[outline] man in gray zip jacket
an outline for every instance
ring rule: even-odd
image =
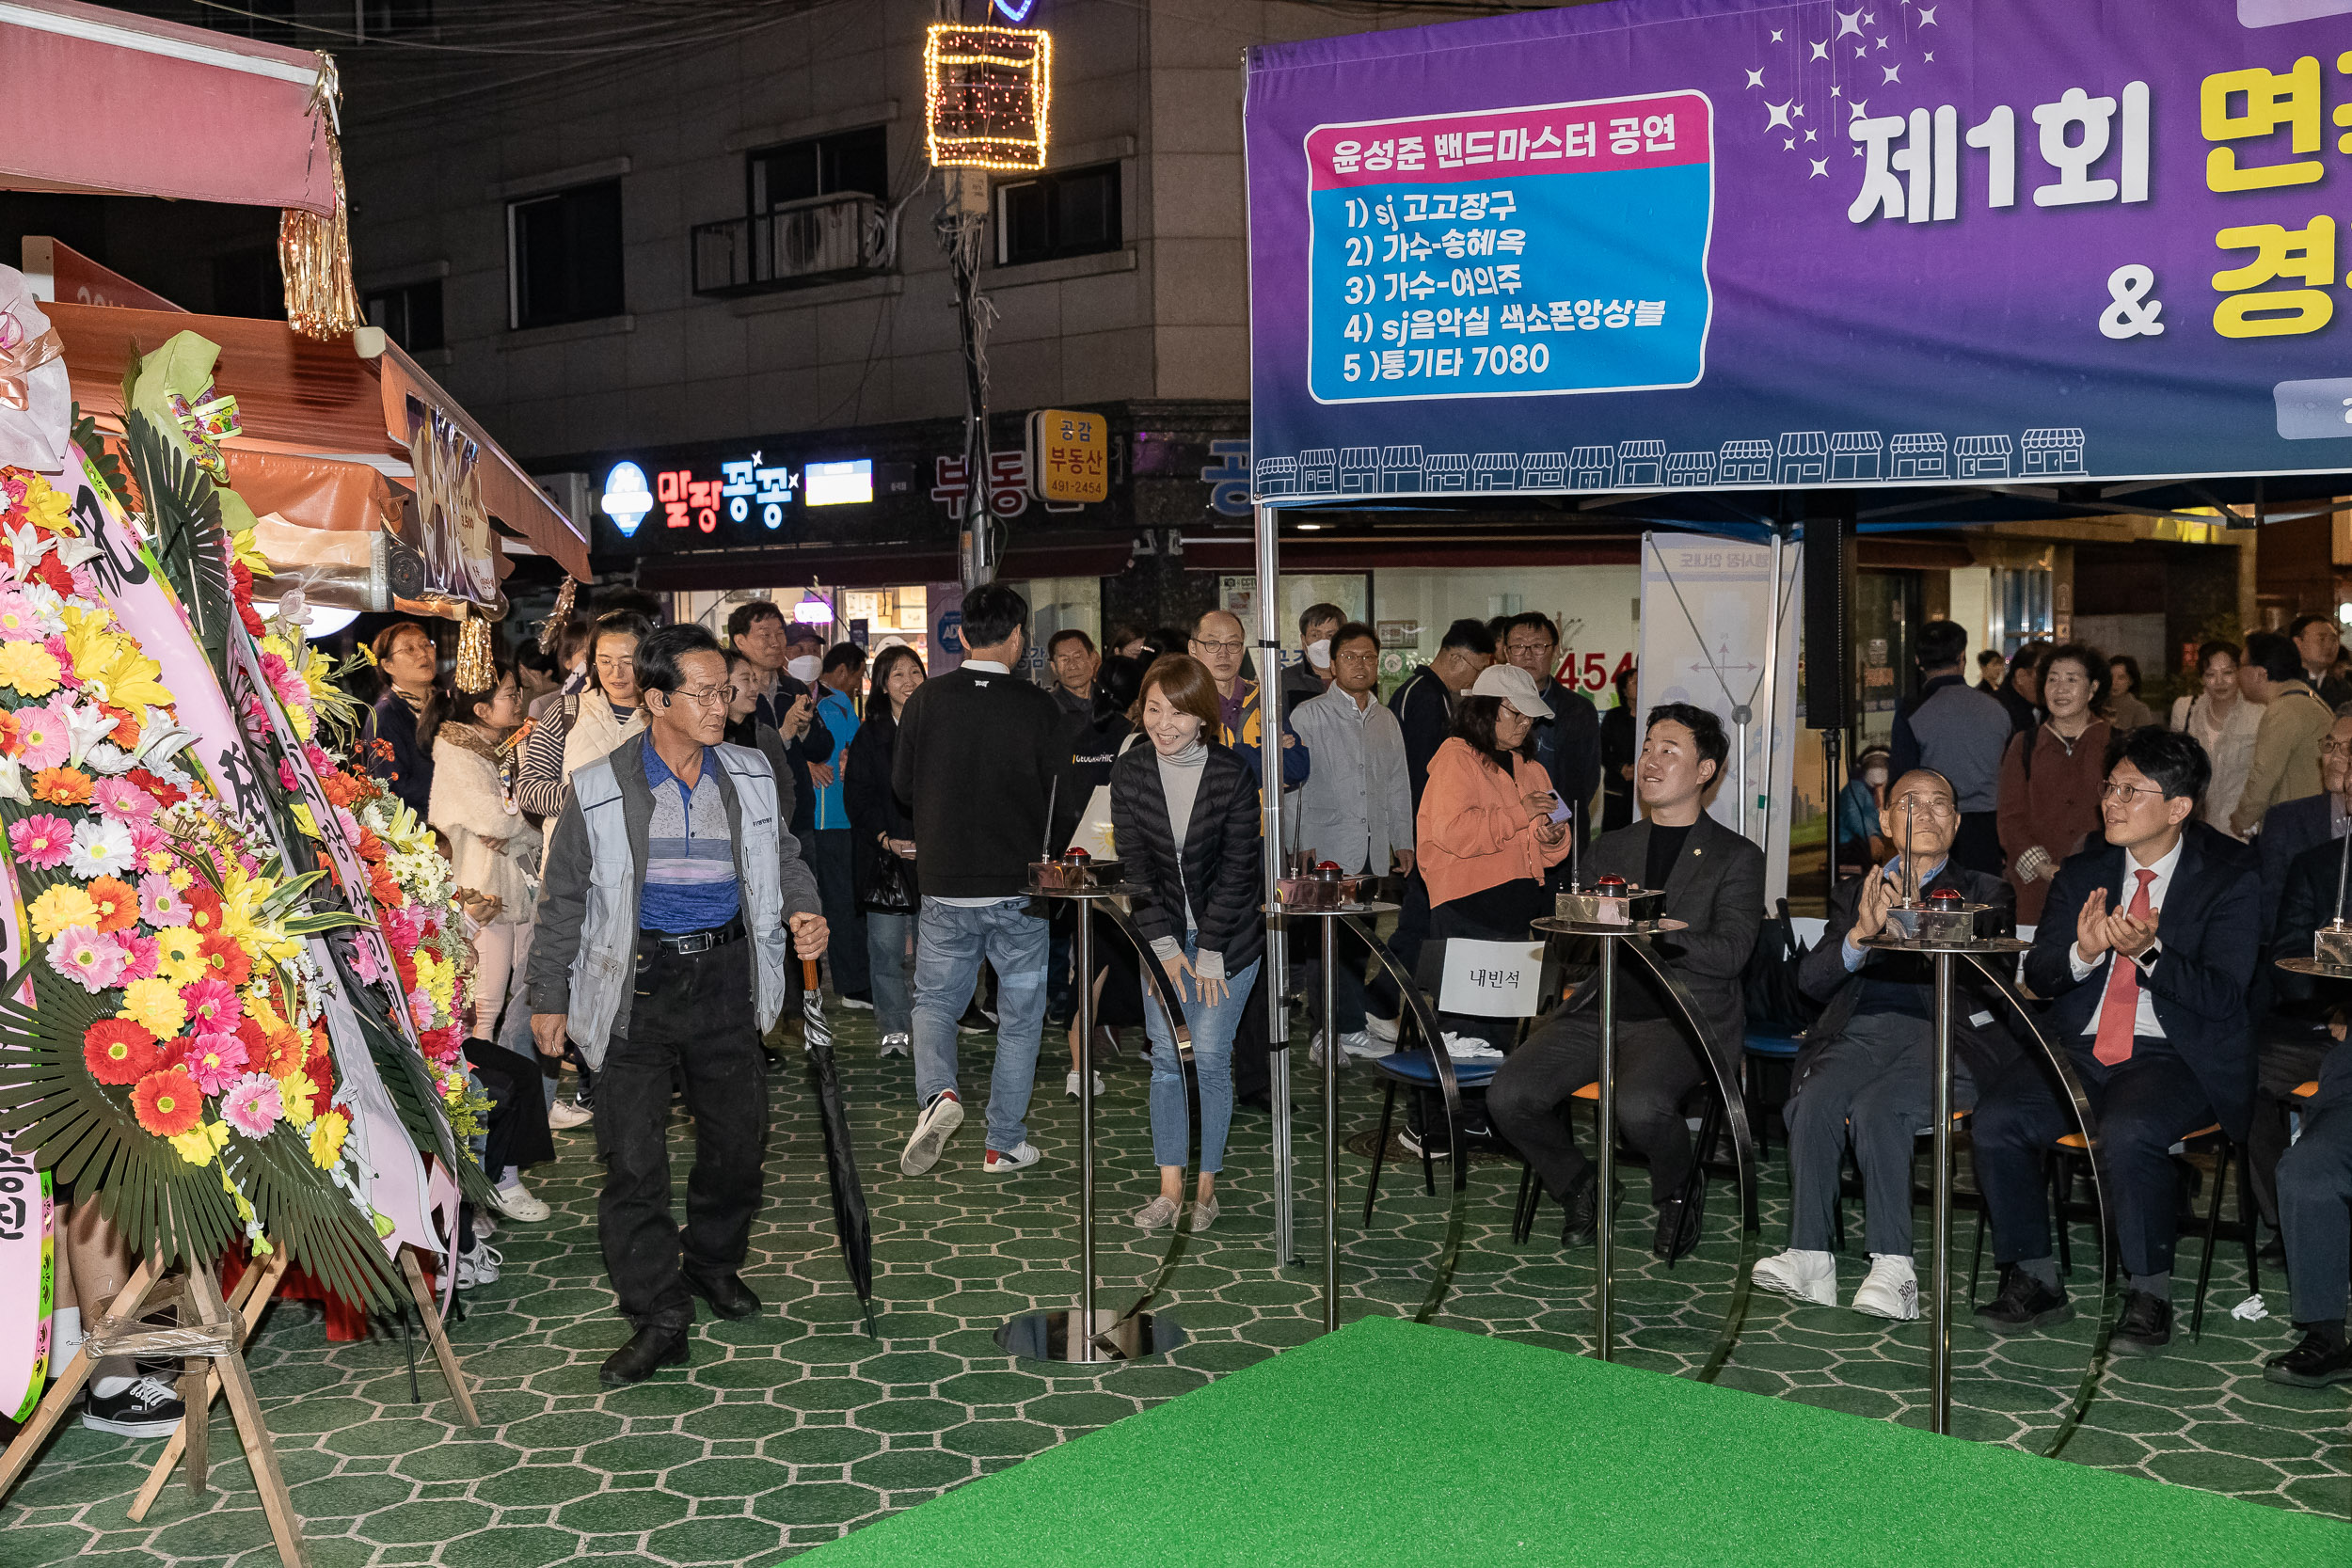
[[[784,1006],[791,958],[820,957],[828,941],[816,882],[783,818],[771,767],[761,752],[721,743],[729,702],[727,657],[705,627],[667,626],[640,641],[633,663],[647,726],[607,756],[576,770],[548,853],[527,986],[533,1037],[542,1054],[560,1056],[567,1037],[599,1077],[597,1140],[609,1172],[599,1200],[599,1237],[620,1311],[636,1332],[600,1370],[608,1387],[642,1381],[661,1366],[685,1364],[697,1293],[725,1319],[748,1318],[760,1305],[739,1277],[761,1193],[768,1126],[767,1060],[760,1041]],[[673,1072],[681,1072],[697,1139],[683,1233],[673,1217],[667,1130]]]

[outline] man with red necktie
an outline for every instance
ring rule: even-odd
[[[2121,1354],[2154,1354],[2170,1339],[2170,1287],[2180,1177],[2169,1146],[2215,1122],[2241,1140],[2249,1128],[2255,1067],[2248,997],[2261,945],[2260,877],[2251,852],[2194,818],[2212,769],[2202,748],[2188,735],[2144,727],[2119,736],[2109,750],[2102,805],[2106,842],[2070,857],[2054,883],[2023,973],[2027,989],[2049,1001],[2040,1027],[2068,1053],[2090,1101],[2127,1291],[2112,1345]],[[1990,1213],[2001,1290],[1977,1319],[1994,1333],[2014,1333],[2071,1318],[2053,1251],[2043,1160],[2057,1137],[2074,1129],[2060,1088],[2044,1064],[2028,1058],[1983,1091],[1972,1129],[1977,1176]]]

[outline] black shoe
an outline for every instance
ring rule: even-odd
[[[1589,1165],[1563,1201],[1564,1217],[1560,1243],[1565,1249],[1593,1245],[1597,1240],[1597,1174]]]
[[[976,1035],[989,1033],[994,1026],[993,1019],[980,1010],[976,1001],[967,1006],[957,1025],[959,1033]]]
[[[2317,1388],[2339,1383],[2352,1383],[2352,1339],[2312,1330],[2294,1349],[2266,1360],[2264,1375],[2267,1381],[2293,1386]]]
[[[2127,1291],[2122,1314],[2110,1338],[2110,1350],[2122,1354],[2152,1355],[2159,1354],[2171,1338],[2171,1303],[2167,1299],[2138,1291]]]
[[[2282,1238],[2274,1234],[2270,1240],[2260,1248],[2257,1254],[2257,1261],[2261,1264],[2275,1268],[2284,1269],[2287,1260]]]
[[[1992,1302],[1977,1309],[1975,1315],[1980,1325],[1996,1334],[2015,1333],[2069,1321],[2074,1314],[2062,1289],[2047,1286],[2014,1264],[2003,1266],[1999,1292]]]
[[[1653,1256],[1670,1263],[1690,1254],[1697,1244],[1702,1215],[1698,1205],[1686,1202],[1682,1197],[1674,1197],[1658,1204]]]
[[[690,1291],[707,1301],[722,1319],[738,1321],[756,1315],[761,1307],[760,1300],[744,1285],[739,1275],[732,1272],[717,1275],[706,1275],[691,1268],[681,1269],[682,1281]]]
[[[603,1386],[617,1388],[644,1381],[661,1367],[684,1365],[689,1361],[689,1335],[685,1328],[651,1324],[639,1329],[628,1342],[603,1362],[599,1376]]]
[[[83,1427],[124,1436],[149,1438],[169,1435],[180,1424],[185,1412],[183,1402],[170,1384],[155,1376],[142,1375],[113,1395],[102,1396],[91,1389],[81,1419]]]

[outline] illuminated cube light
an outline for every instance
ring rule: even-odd
[[[811,507],[832,505],[869,503],[872,499],[872,465],[869,458],[833,462],[812,462],[804,466],[803,493],[804,505]]]
[[[1044,166],[1048,135],[1051,41],[1046,30],[939,24],[929,28],[925,53],[927,152],[932,166],[1035,171]]]

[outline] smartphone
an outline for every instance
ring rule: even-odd
[[[1573,804],[1568,800],[1559,797],[1555,794],[1555,803],[1548,819],[1554,823],[1566,822],[1573,815]]]

